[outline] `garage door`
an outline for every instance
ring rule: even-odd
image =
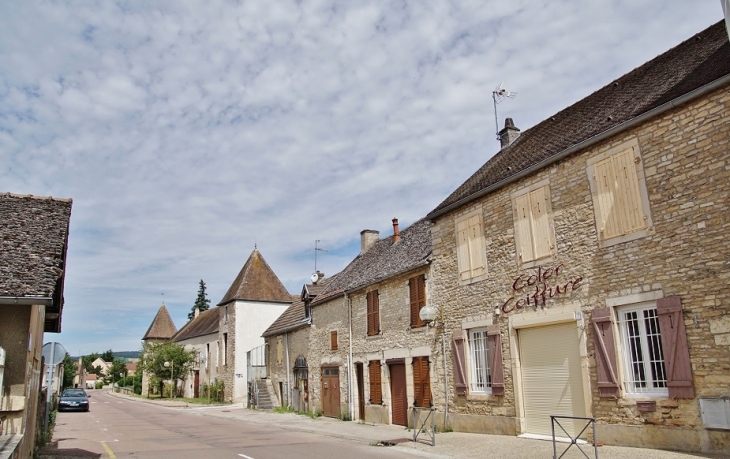
[[[564,324],[522,329],[518,330],[520,353],[526,433],[544,435],[551,435],[551,426],[550,415],[585,416],[586,413],[579,352],[579,336],[575,321]],[[572,437],[579,432],[585,423],[581,421],[566,421],[560,421]],[[566,435],[556,426],[556,437]]]

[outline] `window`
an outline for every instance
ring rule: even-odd
[[[549,216],[551,208],[549,189],[547,185],[539,186],[535,189],[529,189],[521,194],[515,196],[513,200],[516,250],[519,263],[526,263],[552,255],[555,247]]]
[[[429,362],[429,358],[425,356],[421,357],[413,357],[413,364],[414,396],[414,406],[419,407],[428,407],[432,406],[430,385]]]
[[[331,350],[337,350],[338,348],[338,340],[337,331],[331,331],[330,336],[330,342]]]
[[[600,397],[619,397],[619,374],[617,366],[617,354],[622,364],[624,391],[628,394],[675,398],[694,398],[693,379],[689,351],[680,298],[675,295],[657,300],[615,307],[615,312],[621,345],[621,351],[617,352],[611,324],[614,316],[610,307],[595,309],[592,314],[597,381]]]
[[[478,329],[474,330],[469,330],[468,334],[469,338],[470,372],[470,381],[469,388],[471,393],[491,393],[491,379],[489,374],[488,361],[488,342],[486,329]]]
[[[650,214],[644,174],[639,149],[638,141],[634,139],[588,161],[588,174],[591,187],[597,232],[601,246],[608,246],[646,236],[652,224]]]
[[[206,368],[209,368],[211,356],[210,347],[210,343],[206,343],[206,365],[205,363]]]
[[[378,335],[380,332],[379,307],[379,295],[377,290],[374,290],[367,293],[366,297],[367,307],[367,335],[370,336]]]
[[[655,305],[649,306],[620,308],[617,312],[622,341],[624,347],[625,385],[627,393],[636,394],[650,394],[660,396],[667,396],[667,381],[664,355],[657,311]]]
[[[283,346],[282,339],[281,337],[277,337],[277,364],[280,365],[283,363]]]
[[[420,311],[426,304],[425,275],[422,275],[409,279],[410,305],[410,326],[413,328],[423,327],[426,323],[420,319]]]
[[[381,371],[381,362],[377,360],[374,360],[369,362],[368,366],[369,370],[369,378],[370,400],[370,404],[382,404],[382,394]]]
[[[486,260],[484,236],[481,213],[477,212],[466,216],[456,221],[457,245],[457,257],[460,281],[464,281],[475,280],[486,273]]]
[[[222,350],[222,357],[221,355],[222,361],[222,365],[225,366],[227,365],[227,338],[228,334],[227,333],[223,333]]]

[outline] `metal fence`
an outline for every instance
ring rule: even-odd
[[[552,442],[553,444],[553,459],[557,459],[561,458],[574,446],[582,453],[585,458],[590,458],[582,448],[579,442],[579,437],[590,427],[592,430],[592,434],[594,457],[597,459],[598,457],[597,443],[595,427],[595,418],[589,417],[561,416],[551,415]],[[567,447],[560,456],[557,456],[556,425],[561,429],[570,440],[570,442]],[[570,421],[580,420],[585,421],[585,424],[581,430],[574,436],[571,435],[561,423],[560,420],[572,420]]]
[[[413,433],[413,441],[417,443],[419,435],[425,434],[430,441],[431,446],[435,446],[436,442],[435,435],[435,408],[414,407],[412,407]]]

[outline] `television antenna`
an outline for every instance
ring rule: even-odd
[[[328,251],[319,247],[319,242],[320,244],[321,240],[315,240],[314,265],[314,270],[316,275],[317,271],[317,252],[321,251],[322,252],[326,252]]]
[[[505,90],[503,87],[503,82],[501,82],[495,89],[492,93],[492,97],[494,102],[495,122],[496,134],[497,140],[500,140],[498,122],[497,108],[497,104],[501,102],[506,98],[514,99],[518,93]]]

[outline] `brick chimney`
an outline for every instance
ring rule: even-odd
[[[394,238],[394,243],[399,241],[400,238],[399,225],[397,217],[392,219]]]
[[[360,254],[364,254],[368,250],[378,241],[379,237],[379,231],[375,230],[366,230],[361,231],[361,250]]]
[[[197,318],[199,316],[200,312],[200,310],[198,306],[196,306],[194,310],[194,318]]]
[[[513,118],[506,118],[505,123],[505,127],[497,133],[499,134],[502,149],[511,144],[519,137],[520,133],[520,129],[516,128],[512,119]]]

